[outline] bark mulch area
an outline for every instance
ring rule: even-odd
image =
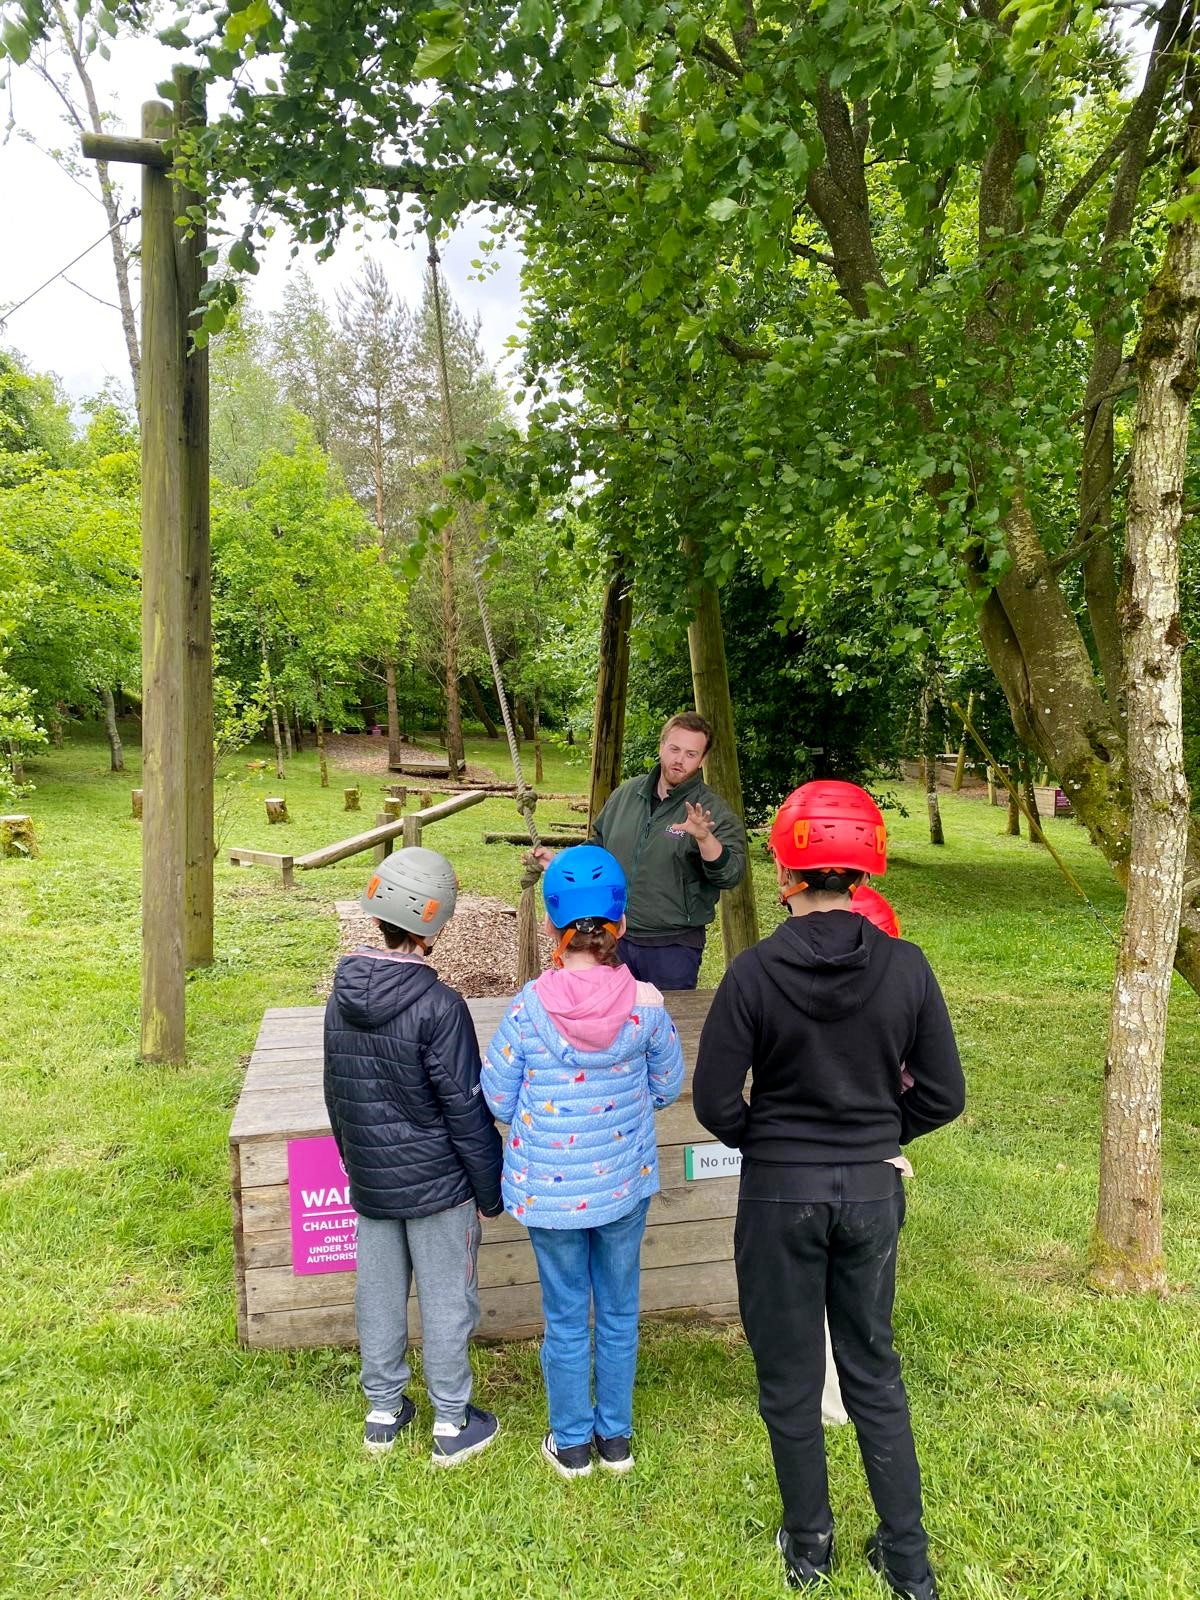
[[[467,997],[504,997],[517,992],[517,916],[515,908],[498,898],[460,894],[454,917],[438,941],[430,961],[441,979]],[[355,901],[336,901],[342,954],[356,947],[385,948],[382,936],[374,920],[364,915]],[[541,938],[543,966],[549,966],[551,947],[549,940]],[[319,987],[322,994],[328,993],[332,983],[332,972]]]
[[[426,785],[426,780],[418,775],[389,774],[387,738],[365,734],[328,734],[325,739],[327,758],[340,769],[369,774],[377,773],[384,777],[394,776],[396,782],[416,788]],[[467,763],[458,783],[495,784],[506,781],[488,766]],[[401,747],[402,754],[416,761],[425,758],[444,758],[444,752],[405,743]],[[428,787],[436,787],[438,780],[433,780]]]

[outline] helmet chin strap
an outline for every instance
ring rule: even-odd
[[[795,895],[808,889],[808,884],[806,880],[802,880],[780,891],[779,898],[779,904],[786,909],[789,901]]]
[[[564,966],[564,954],[578,931],[577,926],[573,925],[565,930],[557,947],[552,953],[551,958],[552,966],[557,970],[561,970]],[[606,921],[602,924],[604,929],[616,941],[619,937],[618,925],[610,921]]]

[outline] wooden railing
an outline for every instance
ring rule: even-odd
[[[404,848],[420,845],[424,828],[492,797],[484,790],[471,790],[398,818],[389,819],[364,832],[319,848],[299,856],[238,847],[230,848],[229,860],[232,865],[255,865],[271,867],[281,871],[284,888],[294,887],[294,870],[308,871],[326,867],[365,851],[375,850],[379,861],[390,853],[395,839],[400,838]]]

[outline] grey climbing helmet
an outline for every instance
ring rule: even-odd
[[[358,904],[365,913],[417,937],[432,939],[444,928],[453,915],[457,897],[458,883],[452,864],[440,853],[421,847],[408,847],[394,852],[377,866]]]

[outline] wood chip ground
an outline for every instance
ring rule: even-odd
[[[460,992],[469,997],[504,997],[517,992],[517,921],[515,908],[499,898],[461,894],[454,917],[435,946],[432,961],[441,979]],[[355,901],[337,901],[341,954],[357,947],[386,948],[374,920],[363,915]],[[551,947],[548,940],[541,938],[543,967],[549,965]],[[332,971],[319,989],[327,995],[332,983]]]

